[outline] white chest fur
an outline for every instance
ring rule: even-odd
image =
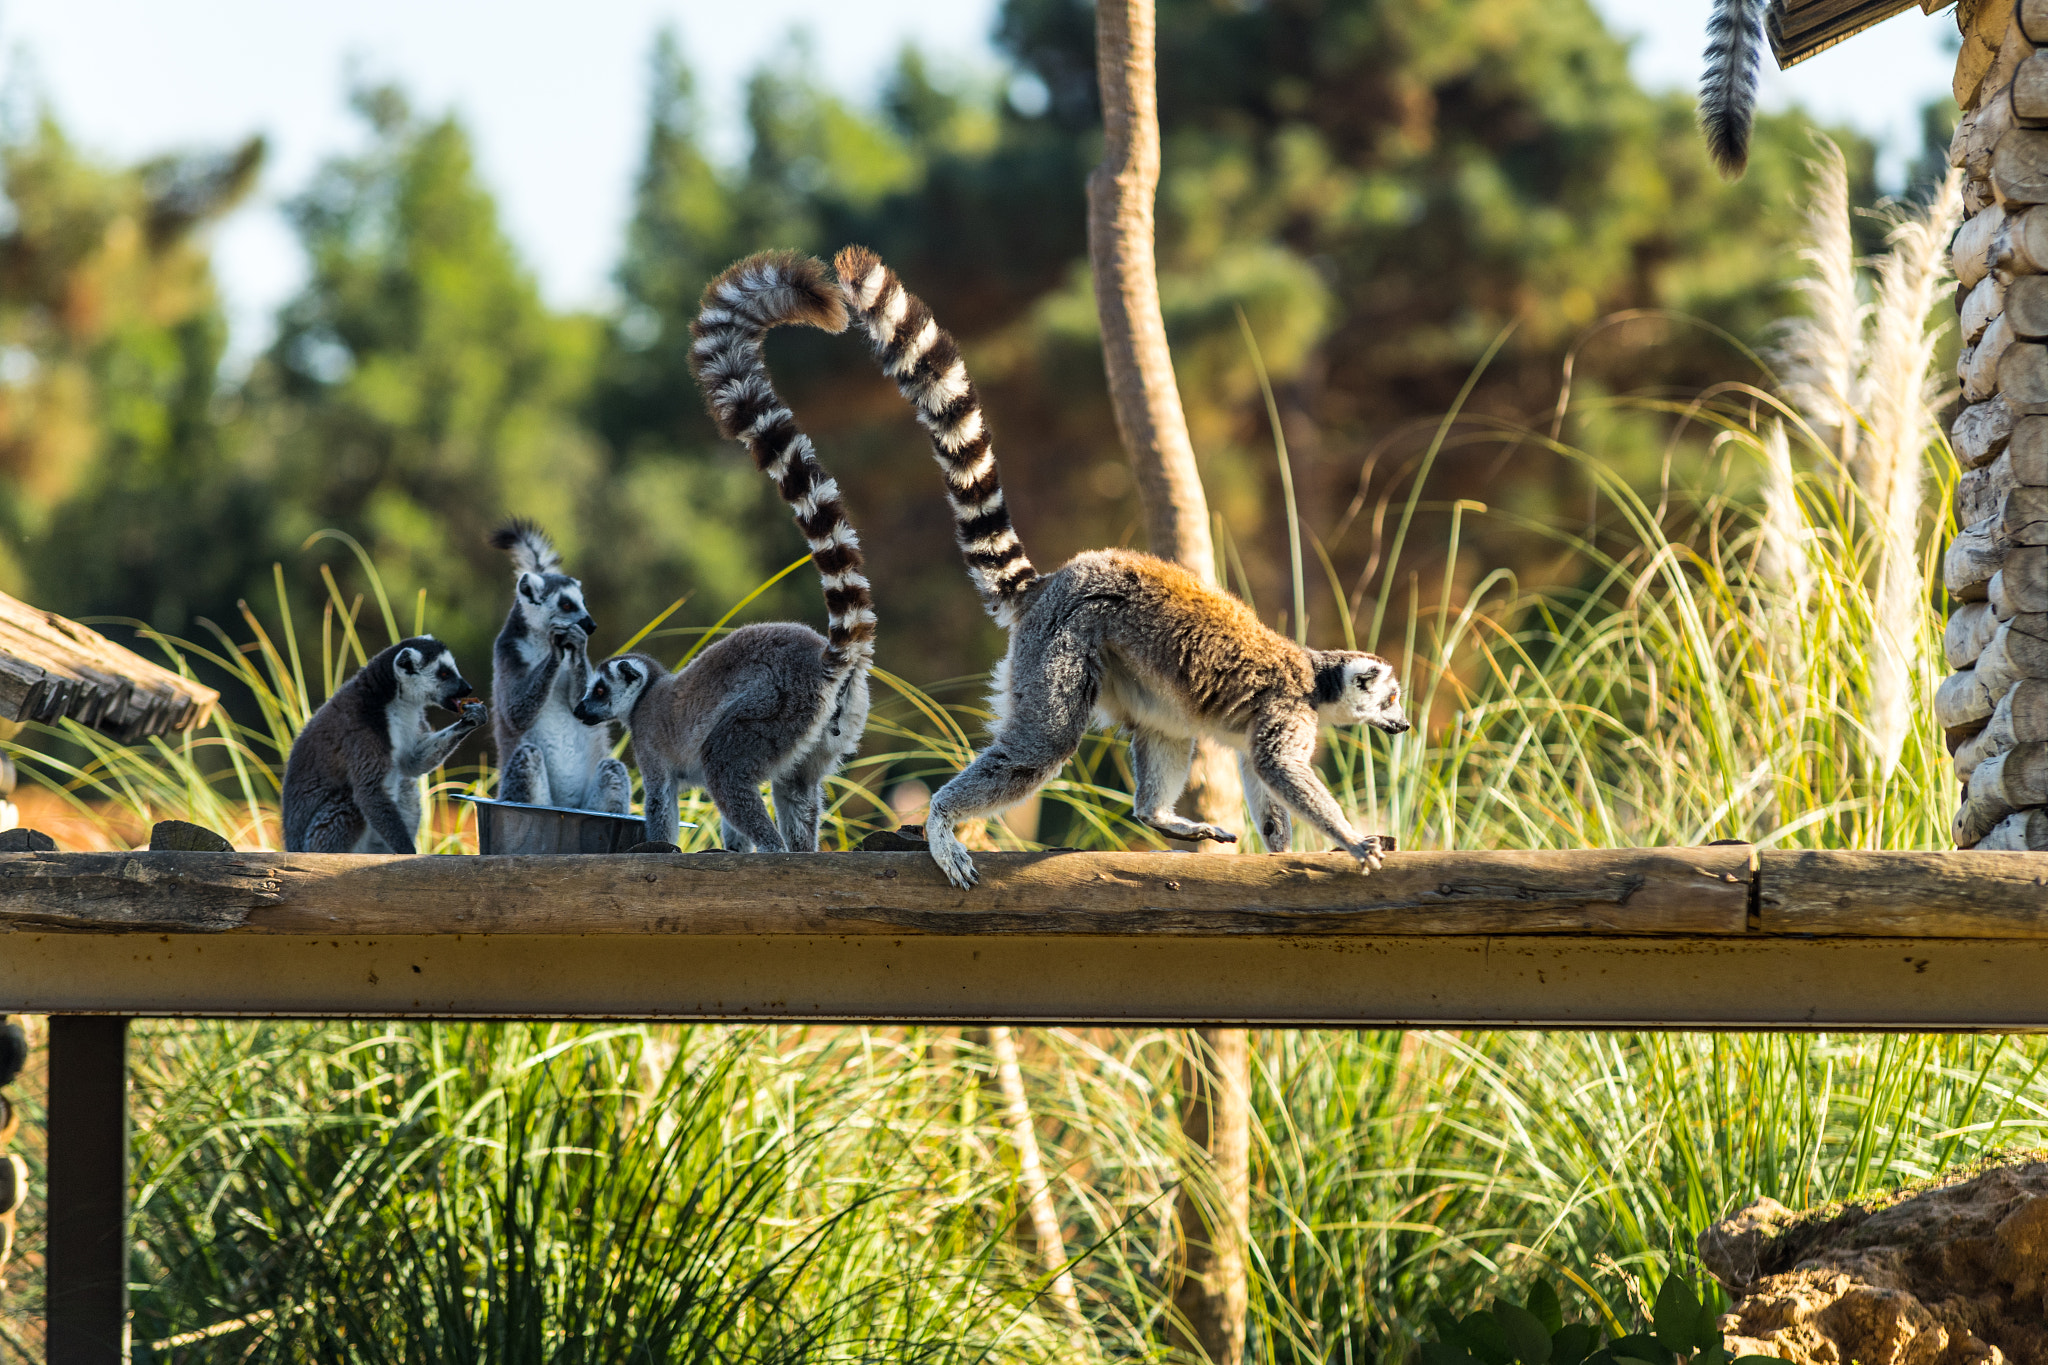
[[[571,671],[567,667],[558,672],[536,721],[521,739],[539,750],[547,775],[549,798],[555,806],[588,808],[596,794],[591,790],[598,766],[608,755],[610,747],[609,726],[587,725],[575,718],[572,708],[580,698],[572,694]]]
[[[400,700],[386,710],[387,736],[390,742],[392,761],[381,786],[396,807],[402,824],[416,839],[422,812],[418,783],[419,741],[426,732],[425,708]],[[366,828],[352,851],[364,853],[383,853],[394,852],[372,828]]]

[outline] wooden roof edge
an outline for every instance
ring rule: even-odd
[[[0,592],[0,720],[52,723],[67,717],[125,742],[202,725],[219,702],[218,692],[115,643],[90,628]]]
[[[1781,70],[1791,67],[1859,33],[1916,5],[1929,15],[1944,6],[1948,0],[1834,0],[1772,0],[1767,11],[1766,30],[1776,62]]]

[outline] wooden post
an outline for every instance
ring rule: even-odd
[[[1950,261],[1957,279],[1962,348],[1958,367],[1965,403],[1951,430],[1951,443],[1962,470],[1955,493],[1959,531],[1944,557],[1944,579],[1955,605],[1944,640],[1947,663],[1954,671],[1937,690],[1936,707],[1962,788],[1952,836],[1964,849],[2048,851],[2048,681],[2048,612],[2048,295],[2048,52],[2048,0],[1977,0],[1957,8],[1963,40],[1953,87],[1963,111],[1949,159],[1964,170],[1966,220],[1954,238]]]
[[[125,1044],[128,1020],[119,1016],[54,1015],[50,1021],[48,1106],[47,1365],[120,1365],[128,1359],[127,1262],[127,1145]]]
[[[1213,585],[1218,581],[1206,503],[1172,367],[1158,294],[1155,249],[1155,200],[1161,165],[1156,86],[1156,17],[1153,0],[1097,0],[1097,66],[1105,135],[1104,159],[1088,180],[1090,254],[1109,386],[1119,431],[1134,469],[1153,553],[1180,564]],[[1182,1279],[1174,1298],[1194,1340],[1176,1342],[1220,1365],[1236,1365],[1242,1358],[1245,1331],[1249,1172],[1248,1108],[1212,1105],[1212,1096],[1249,1092],[1249,1038],[1239,1030],[1206,1030],[1185,1044],[1184,1120],[1192,1146],[1203,1152],[1219,1199],[1209,1206],[1183,1196],[1178,1211],[1182,1248]],[[1219,746],[1205,740],[1198,744],[1184,806],[1194,818],[1243,833],[1243,793],[1233,759]],[[1231,852],[1233,846],[1203,842],[1202,852]]]
[[[1161,166],[1156,87],[1156,18],[1152,0],[1106,0],[1096,6],[1098,80],[1104,117],[1105,153],[1087,184],[1089,247],[1108,383],[1118,429],[1135,474],[1151,552],[1181,565],[1212,586],[1218,583],[1208,510],[1174,375],[1159,299],[1155,255],[1155,201]],[[1212,741],[1198,744],[1184,807],[1192,818],[1243,833],[1242,790],[1233,758]],[[1203,842],[1196,851],[1227,854],[1233,846]]]

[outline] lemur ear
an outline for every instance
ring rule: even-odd
[[[629,685],[640,682],[640,673],[638,667],[630,661],[623,661],[617,665],[619,675],[622,683]]]
[[[397,669],[408,674],[415,674],[419,671],[422,661],[422,657],[416,649],[408,647],[399,652],[394,662]]]
[[[531,572],[522,572],[517,578],[517,590],[521,596],[531,603],[537,604],[542,600],[544,584],[539,575]]]

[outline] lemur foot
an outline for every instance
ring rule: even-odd
[[[1384,855],[1378,836],[1368,836],[1354,843],[1345,846],[1344,851],[1351,853],[1360,863],[1364,872],[1369,873],[1381,870],[1384,865]]]
[[[1172,815],[1156,815],[1148,817],[1140,817],[1142,823],[1169,838],[1190,842],[1213,841],[1221,843],[1236,843],[1237,835],[1219,826],[1189,821]]]
[[[964,890],[973,888],[979,881],[978,872],[968,851],[949,826],[933,819],[925,827],[926,838],[931,856],[942,872],[953,885]]]

